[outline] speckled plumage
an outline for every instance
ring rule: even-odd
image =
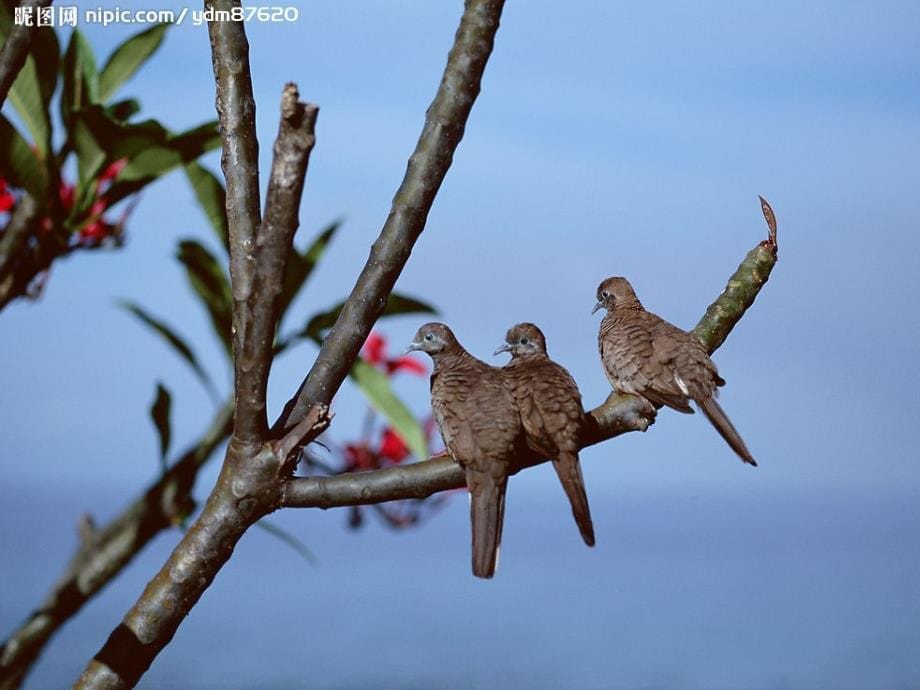
[[[448,451],[453,459],[464,468],[471,499],[472,549],[472,563],[474,575],[490,578],[496,570],[502,529],[508,469],[515,456],[524,449],[523,429],[510,392],[503,383],[501,371],[473,357],[458,342],[448,327],[442,324],[434,323],[421,326],[410,348],[427,352],[435,362],[431,380],[431,401],[434,415]]]
[[[533,451],[551,460],[572,508],[573,515],[586,544],[593,547],[595,539],[588,501],[578,458],[579,442],[584,416],[580,393],[576,383],[567,370],[548,357],[544,335],[535,324],[523,323],[510,328],[506,336],[506,344],[498,350],[511,352],[513,358],[502,370],[519,412],[526,435],[527,445]]]
[[[725,383],[700,340],[693,335],[671,324],[655,314],[645,310],[628,281],[621,277],[611,277],[601,283],[597,292],[597,308],[606,308],[607,312],[601,323],[598,337],[599,353],[607,377],[617,392],[640,395],[657,406],[667,406],[684,413],[693,413],[688,401],[695,401],[716,429],[742,460],[752,465],[757,464],[738,433],[715,399],[717,388]]]

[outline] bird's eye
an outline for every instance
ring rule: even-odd
[[[609,298],[610,297],[610,293],[606,290],[605,289],[602,293],[602,297],[605,299]]]
[[[429,333],[425,335],[424,338],[427,341],[432,341],[433,339],[433,334]]]
[[[529,343],[529,339],[525,337],[523,338],[521,338],[520,342],[522,345],[526,345]]]

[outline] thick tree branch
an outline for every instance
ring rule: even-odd
[[[85,531],[80,546],[63,575],[45,600],[31,615],[0,647],[0,690],[11,690],[19,686],[29,669],[53,634],[119,573],[159,532],[172,527],[192,511],[194,504],[192,492],[198,471],[215,450],[229,435],[232,423],[232,405],[228,402],[219,412],[200,441],[182,455],[165,474],[106,526]]]
[[[264,372],[254,365],[261,350],[250,302],[256,277],[256,237],[260,222],[260,194],[259,190],[258,143],[255,127],[256,105],[253,97],[249,60],[249,46],[242,22],[216,21],[208,24],[216,86],[216,104],[223,141],[222,168],[226,181],[226,205],[230,239],[230,270],[233,298],[232,335],[235,371],[235,407],[234,434],[246,443],[255,443],[262,438],[267,427],[263,376]],[[240,6],[239,0],[205,0],[205,9],[217,11],[228,11]]]
[[[0,107],[4,103],[10,89],[15,81],[27,58],[33,33],[37,27],[36,16],[37,8],[50,6],[52,0],[24,0],[20,4],[32,17],[32,26],[13,24],[9,34],[0,52]]]
[[[467,0],[465,8],[438,91],[427,112],[424,126],[402,182],[394,198],[390,213],[363,269],[336,323],[324,340],[319,354],[296,396],[288,404],[273,428],[275,435],[296,425],[314,402],[329,403],[341,385],[374,323],[380,315],[417,239],[423,230],[436,194],[450,166],[474,102],[480,90],[481,79],[494,42],[503,4],[502,0]]]
[[[259,271],[261,247],[254,241],[257,213],[251,206],[256,197],[246,185],[256,178],[239,179],[231,191],[231,177],[244,168],[255,171],[255,140],[245,114],[252,95],[242,26],[219,24],[210,27],[218,94],[218,107],[225,139],[224,168],[228,183],[227,208],[231,242],[231,276],[234,298],[234,345],[237,415],[220,476],[202,512],[157,575],[87,667],[76,688],[121,688],[133,686],[174,634],[180,624],[230,556],[237,541],[256,520],[279,507],[287,473],[285,459],[292,449],[314,439],[329,423],[328,407],[321,403],[301,406],[288,420],[287,433],[275,434],[276,442],[264,442],[264,409],[254,409],[259,402],[244,397],[256,390],[247,356],[259,350],[252,333],[252,313],[246,308]],[[497,29],[501,3],[494,0],[469,0],[444,77],[403,184],[394,201],[393,210],[346,307],[347,316],[320,355],[320,375],[312,380],[331,398],[386,300],[419,232],[460,139]],[[234,3],[206,0],[206,5],[225,10]],[[349,362],[329,361],[347,355]],[[243,43],[231,49],[229,42]]]
[[[148,584],[144,592],[87,667],[74,688],[125,688],[134,686],[158,654],[170,641],[181,623],[231,555],[236,543],[249,527],[280,504],[282,461],[272,444],[266,443],[255,449],[231,438],[222,470],[202,512],[174,550],[166,563]],[[307,443],[320,434],[328,425],[330,417],[326,406],[315,406],[293,433],[308,436],[278,441],[285,447]]]
[[[396,500],[425,498],[437,492],[465,487],[464,471],[449,458],[438,457],[414,464],[365,472],[323,477],[299,477],[288,480],[282,494],[282,506],[287,507],[315,507],[324,508],[377,503]],[[767,280],[777,259],[774,226],[770,238],[750,251],[730,279],[725,289],[708,309],[693,331],[703,341],[710,353],[716,350],[748,309]],[[635,396],[612,393],[606,401],[586,414],[586,425],[580,447],[586,447],[631,431],[644,431],[653,423],[656,412],[652,406]],[[535,455],[518,459],[518,470],[547,461]]]
[[[311,441],[328,426],[330,418],[326,405],[315,405],[290,432],[273,444],[266,442],[265,392],[275,329],[275,304],[281,291],[286,258],[291,247],[309,154],[313,147],[316,110],[297,101],[296,87],[288,84],[283,95],[281,124],[276,146],[264,224],[255,232],[258,221],[258,174],[243,175],[239,167],[257,171],[257,146],[252,118],[254,112],[248,63],[248,50],[242,23],[210,23],[210,32],[224,145],[223,167],[227,185],[227,210],[230,240],[236,411],[233,432],[218,480],[202,512],[126,616],[87,667],[76,688],[123,688],[133,686],[172,638],[181,623],[231,555],[236,543],[252,524],[278,507],[286,468],[283,461],[292,448]],[[208,7],[226,9],[240,3],[205,0]]]

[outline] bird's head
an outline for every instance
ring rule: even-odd
[[[615,276],[606,279],[598,285],[596,296],[597,302],[592,312],[593,313],[602,308],[610,311],[616,306],[622,306],[633,303],[638,304],[638,299],[632,287],[626,278]]]
[[[507,330],[504,344],[495,351],[496,355],[502,352],[510,352],[512,357],[527,356],[546,354],[546,344],[544,335],[538,327],[531,323],[520,323]]]
[[[420,327],[405,351],[407,353],[411,351],[422,351],[433,357],[458,345],[457,340],[449,327],[444,324],[436,322],[431,322]]]

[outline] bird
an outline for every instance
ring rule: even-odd
[[[528,447],[543,458],[550,458],[571,505],[573,515],[584,542],[589,546],[595,546],[595,535],[578,456],[580,435],[583,427],[584,411],[576,382],[566,369],[548,357],[544,333],[533,323],[520,323],[508,329],[504,343],[494,353],[509,352],[512,358],[502,369],[507,386],[511,391],[524,428]]]
[[[527,452],[523,428],[511,394],[505,385],[501,370],[476,358],[464,349],[448,326],[434,322],[420,327],[406,351],[420,351],[430,355],[434,363],[430,382],[431,402],[434,416],[450,456],[464,469],[471,502],[472,550],[472,571],[478,577],[491,579],[497,568],[504,515],[505,497],[509,470],[516,456]]]
[[[727,443],[744,462],[755,467],[757,463],[732,423],[716,400],[717,388],[725,384],[700,339],[644,309],[627,278],[615,276],[601,282],[596,293],[597,302],[593,311],[607,309],[597,336],[600,356],[606,374],[614,389],[621,393],[639,395],[657,407],[666,406],[683,413],[694,413],[688,401],[693,400]]]

